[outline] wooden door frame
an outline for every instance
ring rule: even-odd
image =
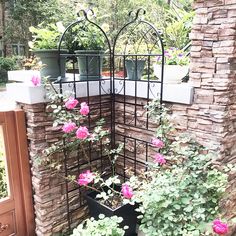
[[[11,189],[12,193],[9,200],[14,200],[15,204],[15,219],[17,231],[17,236],[31,236],[35,235],[35,226],[33,204],[32,193],[32,189],[30,169],[28,150],[26,130],[25,115],[22,110],[13,111],[1,112],[0,121],[4,123],[4,136],[5,143],[6,155],[8,159],[8,168],[11,175]]]
[[[35,218],[33,204],[32,182],[30,166],[30,162],[28,149],[27,134],[25,118],[25,114],[23,110],[16,110],[15,112],[15,116],[17,136],[17,143],[19,158],[20,161],[19,164],[21,176],[22,189],[24,189],[23,193],[22,191],[24,205],[25,215],[27,236],[31,236],[35,235]]]

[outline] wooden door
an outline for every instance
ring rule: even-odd
[[[5,169],[2,167],[1,171],[5,171],[5,180],[1,181],[7,183],[2,187],[3,189],[0,201],[0,236],[7,236],[11,235],[24,236],[30,236],[34,235],[34,220],[33,207],[31,183],[29,160],[28,159],[27,142],[24,115],[24,111],[10,111],[8,112],[0,112],[0,150],[2,158],[2,162]]]

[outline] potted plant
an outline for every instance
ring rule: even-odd
[[[188,74],[189,68],[189,57],[185,55],[185,53],[181,50],[172,47],[172,48],[167,49],[164,54],[165,58],[164,75],[163,82],[165,83],[176,84],[181,83],[181,80]],[[163,59],[159,55],[156,59],[155,63],[153,64],[154,74],[157,78],[161,78],[161,60]]]
[[[96,80],[101,78],[103,61],[104,55],[105,40],[104,36],[100,30],[95,26],[91,24],[81,26],[77,25],[69,32],[73,35],[73,39],[70,42],[69,48],[73,48],[77,58],[80,78],[80,80]]]
[[[61,33],[60,31],[60,27],[54,24],[49,24],[47,27],[43,27],[41,23],[37,28],[32,26],[29,29],[32,34],[33,39],[30,43],[29,41],[29,46],[35,55],[40,58],[41,61],[44,66],[41,70],[41,76],[49,76],[53,79],[57,78],[59,76],[65,77],[65,58],[60,58],[60,62],[59,59],[59,55],[57,47]],[[62,50],[62,53],[66,53],[68,51],[66,50]]]
[[[142,76],[144,69],[145,64],[145,60],[143,59],[129,59],[125,60],[125,65],[127,73],[127,76],[129,80],[140,80]]]
[[[124,219],[121,226],[127,225],[129,228],[125,231],[125,236],[132,236],[136,235],[137,212],[135,210],[136,206],[132,203],[125,200],[133,198],[132,188],[127,184],[122,182],[119,177],[115,174],[116,161],[118,157],[118,153],[122,150],[123,146],[121,145],[114,149],[110,150],[110,146],[109,133],[108,129],[103,128],[104,122],[103,120],[99,121],[94,129],[90,130],[85,126],[83,125],[90,111],[90,109],[86,102],[80,103],[80,108],[78,108],[79,102],[69,94],[65,95],[58,94],[53,87],[51,82],[47,81],[45,85],[48,92],[47,97],[52,100],[48,103],[48,108],[53,117],[54,123],[63,133],[62,137],[65,141],[61,140],[55,143],[44,151],[44,158],[42,158],[46,163],[54,168],[59,165],[56,161],[56,164],[51,157],[54,153],[59,153],[65,149],[68,155],[79,148],[81,149],[85,160],[87,160],[86,169],[82,171],[76,176],[71,176],[67,180],[76,184],[89,190],[89,191],[86,197],[90,211],[90,215],[96,219],[98,219],[99,213],[109,217],[116,215]],[[90,143],[97,145],[102,145],[103,155],[108,157],[111,168],[101,173],[95,168],[86,152],[86,146]],[[60,173],[60,164],[58,170]]]
[[[142,76],[144,70],[145,64],[145,56],[142,56],[142,54],[148,54],[147,50],[147,46],[144,44],[143,44],[137,40],[137,42],[133,42],[131,39],[131,42],[129,41],[128,40],[129,44],[127,44],[125,48],[126,51],[125,52],[128,56],[125,61],[125,66],[127,74],[127,78],[130,80],[140,80]],[[134,54],[138,56],[129,56],[129,54]]]
[[[40,70],[43,66],[41,61],[37,57],[33,56],[29,56],[31,57],[24,57],[19,59],[18,62],[20,68],[23,68],[23,70],[16,70],[8,71],[8,80],[13,81],[17,81],[25,83],[27,83],[31,80],[32,76],[35,76],[40,77]]]
[[[98,220],[93,219],[95,218],[88,219],[86,220],[73,230],[73,234],[70,236],[87,236],[91,235],[96,236],[124,236],[126,227],[120,227],[120,223],[124,220],[120,217],[115,216],[109,217],[105,217],[105,215],[100,214]]]

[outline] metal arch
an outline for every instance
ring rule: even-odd
[[[75,26],[83,22],[87,22],[86,21],[98,28],[102,33],[106,41],[106,43],[108,47],[110,58],[110,74],[112,74],[112,56],[111,51],[112,53],[110,42],[105,32],[99,25],[94,22],[90,20],[88,16],[89,12],[91,12],[93,17],[95,17],[94,11],[91,9],[90,9],[86,11],[82,9],[77,13],[78,19],[67,26],[65,30],[61,36],[59,40],[58,49],[58,56],[59,54],[58,61],[59,65],[61,64],[60,53],[62,48],[61,47],[62,43],[66,33]],[[59,78],[59,80],[56,80],[59,82],[60,86],[60,93],[62,93],[62,86],[61,79],[63,78]],[[61,66],[59,66],[59,70],[61,70]],[[61,74],[61,71],[60,72]]]
[[[163,101],[163,87],[164,69],[164,61],[165,63],[164,54],[164,44],[161,37],[159,29],[158,31],[155,26],[151,23],[145,20],[139,19],[141,12],[144,16],[146,12],[143,8],[139,8],[136,12],[132,11],[129,12],[130,19],[133,14],[134,16],[134,18],[132,19],[119,30],[114,40],[113,48],[112,52],[113,58],[115,55],[116,45],[119,38],[123,31],[130,25],[134,23],[138,20],[139,20],[139,22],[147,25],[152,29],[153,29],[159,42],[160,42],[161,56],[161,78],[160,82],[161,86],[160,93],[160,102],[162,105]],[[114,81],[115,69],[113,65],[113,67],[113,91],[114,89]]]

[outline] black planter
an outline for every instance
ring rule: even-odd
[[[123,205],[115,209],[112,209],[98,202],[96,198],[97,192],[93,191],[93,192],[88,193],[85,197],[87,201],[90,214],[90,216],[96,218],[94,219],[98,219],[99,214],[103,214],[108,217],[114,216],[115,215],[123,218],[123,220],[121,224],[120,225],[121,227],[128,226],[130,227],[125,231],[125,236],[137,236],[136,230],[137,218],[138,214],[135,210],[136,206],[135,205],[131,205],[129,204]]]

